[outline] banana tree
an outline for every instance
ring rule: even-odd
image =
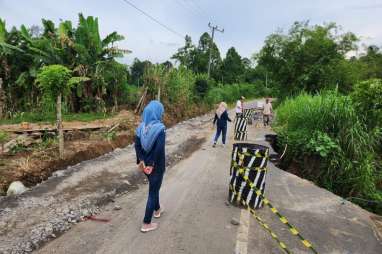
[[[98,65],[98,73],[100,76],[100,80],[105,84],[103,84],[106,89],[105,93],[112,96],[111,100],[113,103],[113,111],[118,111],[118,99],[123,91],[124,87],[127,83],[128,75],[128,69],[126,65],[119,63],[114,60],[109,61],[105,61]]]
[[[89,79],[72,89],[70,93],[69,104],[73,110],[77,112],[83,108],[86,101],[90,100],[89,106],[95,102],[94,98],[100,98],[109,99],[107,92],[113,89],[115,85],[108,83],[103,75],[105,67],[112,66],[115,58],[131,52],[127,50],[120,49],[114,44],[124,38],[116,32],[111,33],[102,39],[99,32],[98,19],[93,17],[85,17],[79,13],[79,21],[77,27],[73,27],[71,21],[63,21],[56,26],[51,20],[42,20],[42,29],[37,32],[22,25],[19,30],[13,28],[9,34],[5,28],[5,22],[0,21],[0,74],[3,79],[3,85],[6,89],[11,88],[12,92],[6,91],[7,95],[7,100],[11,105],[18,103],[27,109],[29,107],[24,105],[34,105],[40,101],[41,96],[40,91],[36,86],[34,80],[36,79],[37,71],[44,66],[48,65],[59,64],[64,66],[73,71],[74,75],[82,77],[89,77]],[[12,93],[16,98],[11,98]],[[20,110],[20,107],[16,106],[14,107]]]
[[[85,89],[83,95],[91,99],[95,93],[98,98],[102,98],[106,93],[108,84],[106,83],[102,73],[105,71],[105,66],[111,66],[110,61],[114,61],[114,58],[123,56],[125,54],[130,53],[130,51],[118,48],[113,44],[124,39],[124,37],[116,32],[109,34],[102,40],[99,31],[98,19],[91,16],[86,18],[81,14],[79,14],[79,23],[75,33],[75,41],[74,48],[78,55],[77,64],[74,71],[82,71],[82,73],[78,72],[78,74],[87,76],[91,79],[84,88]]]
[[[13,63],[19,59],[21,64],[23,61],[18,57],[24,52],[16,46],[10,44],[14,41],[14,31],[8,32],[6,28],[6,22],[0,19],[0,119],[3,118],[4,109],[6,105],[6,100],[5,89],[9,87],[10,80],[15,69],[20,69]]]

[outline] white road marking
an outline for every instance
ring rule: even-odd
[[[237,234],[236,241],[235,254],[247,254],[248,237],[249,231],[250,214],[248,210],[244,209],[241,210],[240,219],[240,223]]]

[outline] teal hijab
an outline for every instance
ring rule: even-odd
[[[165,130],[165,126],[162,122],[163,112],[164,114],[164,108],[162,104],[157,100],[153,100],[146,106],[142,114],[142,121],[136,130],[136,136],[140,139],[142,147],[146,152],[150,152],[156,140],[161,132]]]

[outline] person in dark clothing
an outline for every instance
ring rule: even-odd
[[[227,129],[227,121],[231,122],[231,120],[228,115],[227,109],[227,105],[225,102],[221,102],[217,110],[216,111],[213,123],[214,126],[216,122],[217,128],[216,135],[215,135],[213,147],[216,147],[217,140],[219,139],[221,133],[222,135],[222,140],[223,146],[225,145]]]
[[[143,224],[141,228],[141,232],[148,232],[158,228],[158,223],[151,223],[152,217],[159,218],[164,209],[160,207],[159,194],[165,170],[165,127],[162,122],[162,118],[164,111],[163,105],[158,101],[151,101],[145,108],[142,115],[142,121],[136,131],[135,146],[137,161],[140,169],[144,172],[148,179],[149,183],[149,190],[145,213]]]

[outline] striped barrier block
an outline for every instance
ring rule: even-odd
[[[249,109],[244,109],[243,111],[243,115],[246,119],[247,117],[247,123],[250,125],[252,125],[252,118],[254,111],[255,110],[251,108]]]
[[[286,245],[285,243],[281,241],[277,235],[262,218],[257,215],[255,209],[261,208],[263,204],[270,209],[273,214],[278,217],[279,221],[289,229],[288,231],[294,236],[297,237],[304,247],[308,249],[313,253],[318,254],[317,250],[313,247],[312,243],[303,237],[298,229],[290,223],[288,219],[280,213],[276,207],[264,196],[265,182],[267,170],[267,166],[269,155],[269,148],[261,145],[245,143],[235,143],[233,146],[230,171],[229,200],[232,204],[244,206],[252,215],[256,220],[272,237],[278,244],[280,248],[284,253],[291,254],[292,252]]]
[[[267,147],[255,144],[243,143],[235,143],[233,146],[230,174],[230,184],[238,195],[234,195],[230,189],[229,194],[229,202],[234,203],[238,200],[245,199],[250,207],[253,209],[261,208],[262,204],[262,198],[258,196],[247,182],[249,181],[264,194],[269,149]]]
[[[243,141],[247,139],[247,129],[248,119],[246,118],[242,115],[235,117],[234,137],[234,140],[241,141]]]

